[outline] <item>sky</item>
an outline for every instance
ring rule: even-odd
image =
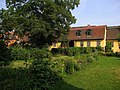
[[[89,24],[90,25],[102,25],[115,26],[120,25],[120,0],[80,0],[80,5],[72,11],[73,16],[75,16],[77,20],[76,23],[71,25],[73,27],[81,26],[85,26]],[[3,8],[5,8],[5,0],[0,0],[0,9]]]

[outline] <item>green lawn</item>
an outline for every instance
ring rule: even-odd
[[[108,57],[102,56],[100,60],[96,61],[85,67],[86,68],[81,70],[81,71],[74,73],[74,74],[67,77],[62,81],[58,82],[58,83],[50,88],[50,90],[120,90],[120,58],[112,57]]]

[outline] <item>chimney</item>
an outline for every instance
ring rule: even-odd
[[[88,24],[88,27],[90,27],[90,24]]]

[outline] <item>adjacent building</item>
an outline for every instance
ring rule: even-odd
[[[114,52],[118,52],[120,51],[119,46],[119,42],[118,44],[117,38],[120,33],[120,26],[115,26],[107,27],[106,25],[98,26],[93,26],[87,25],[89,26],[79,27],[74,27],[70,28],[68,35],[69,45],[69,47],[95,47],[100,46],[104,49],[105,49],[106,43],[107,42],[111,42],[112,44],[112,49]],[[51,47],[56,48],[60,47],[60,42],[59,44],[55,43],[53,43],[55,44]]]

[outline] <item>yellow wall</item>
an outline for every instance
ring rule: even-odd
[[[113,52],[120,52],[119,45],[118,46],[118,41],[116,40],[107,40],[107,41],[112,42],[114,43],[114,47],[112,47]],[[88,40],[90,41],[90,45],[92,45],[89,47],[96,47],[97,45],[97,40]],[[100,46],[105,48],[106,45],[106,40],[100,40]],[[74,46],[76,47],[80,47],[80,41],[74,41]],[[87,40],[83,41],[84,45],[83,47],[87,47]]]
[[[89,40],[90,41],[90,47],[96,47],[97,45],[97,41],[99,40]],[[80,47],[80,42],[82,41],[74,41],[74,46],[76,47]],[[105,47],[105,43],[104,40],[100,40],[100,45],[101,47]],[[86,41],[83,41],[84,45],[83,47],[87,47],[87,42],[88,40],[84,40]]]
[[[119,45],[118,46],[118,41],[116,40],[106,40],[109,42],[113,42],[114,46],[115,47],[112,47],[113,52],[120,52]]]
[[[60,42],[56,42],[56,43],[55,47],[53,42],[52,44],[49,48],[50,51],[52,48],[58,48],[62,45],[61,44]]]
[[[114,43],[114,47],[112,47],[113,52],[120,52],[119,46],[118,45],[118,41],[116,40],[107,40],[107,41],[112,42]],[[83,41],[84,45],[83,47],[87,47],[87,41],[90,41],[90,45],[92,45],[89,47],[96,47],[97,45],[97,41],[99,40],[85,40]],[[55,47],[53,43],[49,48],[50,51],[52,48],[57,48],[61,47],[61,43],[60,42],[56,42],[56,46]],[[102,39],[104,40],[100,40],[100,46],[105,48],[106,45],[106,40]],[[80,47],[80,42],[82,41],[74,41],[74,47]]]

